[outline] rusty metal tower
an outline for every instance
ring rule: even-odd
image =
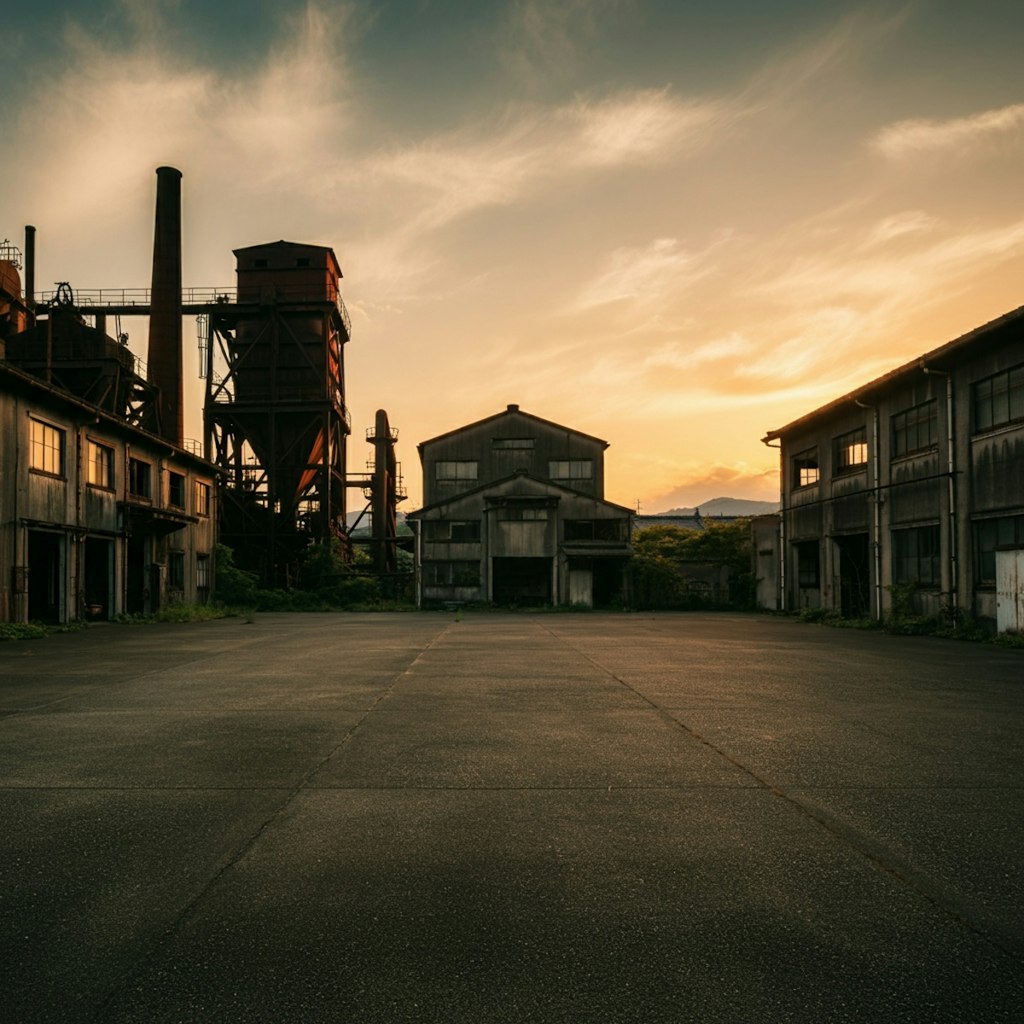
[[[225,473],[222,540],[238,553],[240,564],[258,568],[265,583],[288,586],[299,553],[310,542],[338,538],[347,541],[345,517],[346,443],[351,424],[345,401],[344,346],[351,337],[351,323],[340,294],[341,271],[332,248],[281,241],[236,250],[237,295],[206,307],[204,353],[206,381],[204,416],[207,457]]]

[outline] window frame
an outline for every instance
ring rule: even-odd
[[[935,590],[941,588],[941,529],[938,523],[890,529],[890,555],[892,582],[897,585],[912,584],[927,590]],[[927,566],[927,571],[922,572],[923,566]]]
[[[206,481],[199,480],[195,480],[193,489],[194,505],[195,515],[206,518],[210,516],[211,484]]]
[[[592,481],[594,477],[594,460],[590,458],[572,458],[568,459],[549,459],[548,464],[548,480],[581,480]],[[565,473],[561,471],[560,467],[565,467]]]
[[[29,468],[34,472],[57,478],[65,478],[67,430],[34,416],[30,416],[30,449]],[[51,442],[56,439],[56,444]]]
[[[868,466],[870,455],[866,426],[862,426],[853,430],[837,436],[833,439],[834,463],[833,476],[840,476],[860,472]],[[863,454],[863,458],[858,457]]]
[[[820,461],[818,453],[818,448],[814,446],[797,453],[792,457],[793,477],[792,489],[795,490],[816,485],[820,482],[821,472]],[[813,479],[804,480],[802,474],[813,469],[814,475]]]
[[[892,458],[901,458],[938,449],[938,403],[934,398],[892,414],[890,418],[890,430]],[[909,441],[913,432],[914,442]],[[922,441],[922,425],[925,436]]]
[[[168,470],[168,505],[182,510],[186,509],[187,495],[187,476],[174,470]],[[180,501],[175,500],[176,482],[180,482],[178,489],[180,498]]]
[[[434,478],[436,483],[475,483],[479,478],[479,461],[474,459],[448,459],[446,460],[437,460],[434,465]]]
[[[109,445],[87,437],[86,478],[87,486],[105,490],[113,490],[115,486],[114,475],[114,465],[115,449]],[[102,472],[96,473],[97,467],[102,467]]]
[[[128,472],[127,489],[130,499],[152,501],[153,485],[153,463],[133,456],[128,457]]]
[[[971,413],[973,433],[983,433],[1024,421],[1024,362],[973,383],[971,387]],[[1005,406],[1005,410],[996,411],[996,401]],[[982,416],[983,402],[988,405],[987,415]],[[984,390],[988,394],[982,397]]]

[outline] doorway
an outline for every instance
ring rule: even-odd
[[[496,557],[492,559],[493,599],[496,604],[529,606],[550,605],[552,598],[552,558],[520,558]]]
[[[112,557],[112,541],[100,538],[89,537],[85,539],[83,592],[84,614],[89,619],[107,620],[111,617],[113,610],[112,596],[113,592],[112,579],[113,572]]]
[[[63,571],[64,537],[59,534],[36,530],[28,530],[28,616],[29,620],[55,624],[62,620],[63,592],[62,584]]]
[[[843,617],[853,619],[869,617],[870,612],[870,574],[869,535],[865,533],[834,537],[839,556],[839,576],[840,612]]]

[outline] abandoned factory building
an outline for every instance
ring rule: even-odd
[[[604,454],[607,442],[522,411],[510,404],[505,411],[426,441],[418,445],[423,474],[424,507],[407,517],[416,531],[418,601],[422,602],[483,601],[517,605],[572,604],[608,606],[625,601],[632,511],[604,500]]]
[[[898,599],[911,602],[917,614],[968,614],[1005,628],[1021,628],[1021,557],[1024,546],[1024,306],[949,343],[766,435],[763,442],[781,447],[782,513],[754,520],[760,603],[766,607],[834,609],[849,617],[883,617]]]
[[[204,602],[211,592],[217,509],[217,469],[186,447],[180,431],[180,313],[173,309],[161,319],[173,335],[168,346],[159,339],[160,310],[151,318],[149,378],[122,340],[108,337],[101,323],[90,326],[75,305],[72,291],[66,286],[38,304],[33,295],[30,245],[25,292],[20,284],[21,252],[7,243],[0,251],[0,621],[61,623],[77,619],[110,619],[121,613],[152,613],[165,604]],[[161,345],[170,350],[171,369],[152,374],[164,355]]]

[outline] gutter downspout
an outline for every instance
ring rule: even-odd
[[[786,512],[785,491],[785,476],[782,455],[782,445],[781,438],[778,445],[773,445],[766,436],[762,441],[766,447],[777,449],[780,453],[780,499],[779,522],[779,611],[786,612],[786,585],[785,516]]]
[[[949,552],[951,611],[955,622],[958,614],[959,606],[958,596],[959,582],[958,547],[955,482],[954,423],[954,410],[952,373],[929,369],[922,358],[919,364],[922,371],[927,375],[944,376],[946,383],[947,445],[947,493],[949,528]]]
[[[859,407],[873,411],[872,430],[872,448],[870,455],[873,462],[873,555],[875,578],[875,592],[876,620],[882,622],[881,546],[881,508],[879,433],[879,412],[877,406],[872,406],[855,399],[855,404]]]

